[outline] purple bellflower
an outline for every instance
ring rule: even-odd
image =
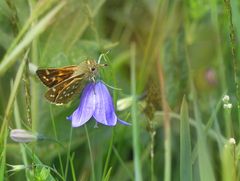
[[[72,121],[72,127],[78,127],[82,125],[88,121],[91,117],[94,117],[97,123],[99,123],[103,124],[107,126],[115,126],[117,122],[118,122],[125,125],[130,125],[130,124],[119,119],[116,116],[113,103],[112,98],[106,86],[100,81],[95,83],[91,82],[92,83],[87,84],[82,93],[82,94],[79,106],[73,113],[71,116],[67,117],[67,119]]]

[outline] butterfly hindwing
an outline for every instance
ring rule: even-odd
[[[62,82],[51,88],[46,92],[45,96],[51,103],[60,104],[65,104],[69,102],[74,96],[82,90],[84,83],[83,75],[77,75],[79,76],[72,77]]]
[[[61,82],[71,77],[76,70],[78,70],[78,66],[67,66],[69,67],[55,68],[43,69],[39,69],[35,72],[43,83],[45,85],[50,88],[51,88],[55,86]]]

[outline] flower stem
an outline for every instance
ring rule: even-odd
[[[89,150],[90,154],[90,158],[92,170],[92,175],[91,173],[93,181],[96,181],[95,173],[94,166],[93,156],[91,146],[90,140],[87,127],[86,124],[84,126],[85,130],[88,143]]]
[[[68,147],[67,158],[65,172],[65,180],[67,180],[68,166],[69,166],[70,158],[71,145],[72,141],[72,129],[73,129],[71,126],[70,131],[69,146]]]

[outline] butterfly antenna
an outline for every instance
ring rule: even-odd
[[[97,63],[100,64],[100,60],[101,62],[102,57],[106,56],[110,51],[109,50],[105,53],[101,53],[98,59]],[[104,57],[104,59],[105,59],[105,58]]]

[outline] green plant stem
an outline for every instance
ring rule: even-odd
[[[21,125],[20,116],[18,105],[17,100],[15,100],[14,107],[14,115],[16,126],[19,129],[21,129]],[[27,155],[25,151],[25,149],[22,143],[19,144],[22,156],[23,164],[24,162],[25,167],[28,167]],[[28,169],[25,169],[25,172],[27,180],[29,180],[28,173]]]
[[[92,175],[91,173],[93,181],[96,181],[95,171],[94,166],[93,154],[92,151],[91,144],[89,136],[88,131],[86,124],[84,126],[87,139],[89,151],[91,163],[92,171]]]
[[[159,79],[160,85],[160,92],[162,99],[162,105],[164,113],[164,148],[165,152],[164,159],[165,160],[164,165],[164,181],[170,181],[171,179],[171,128],[169,112],[165,91],[165,87],[163,71],[161,66],[160,61],[162,59],[158,59],[160,60],[157,63],[157,67]]]
[[[50,104],[50,112],[51,120],[53,128],[54,135],[56,140],[58,140],[57,132],[56,129],[55,122],[53,114],[52,106]],[[58,153],[59,164],[60,162],[60,167],[62,175],[64,175],[64,173],[62,161],[60,153],[60,151],[58,151],[57,155]]]
[[[139,127],[138,123],[137,114],[136,91],[136,47],[134,43],[132,44],[131,45],[131,94],[133,98],[132,105],[131,114],[132,112],[132,118],[133,126],[132,124],[133,148],[134,162],[134,166],[135,180],[140,181],[142,180],[141,162],[140,158],[141,152],[140,153],[139,132]]]
[[[239,62],[237,58],[236,47],[237,47],[236,43],[237,39],[234,26],[233,23],[232,11],[231,2],[230,0],[223,0],[225,1],[225,5],[227,10],[229,21],[230,40],[231,42],[232,60],[233,67],[234,79],[236,95],[237,99],[237,103],[238,119],[239,127],[240,125],[240,91],[239,82],[240,70],[238,62]]]

